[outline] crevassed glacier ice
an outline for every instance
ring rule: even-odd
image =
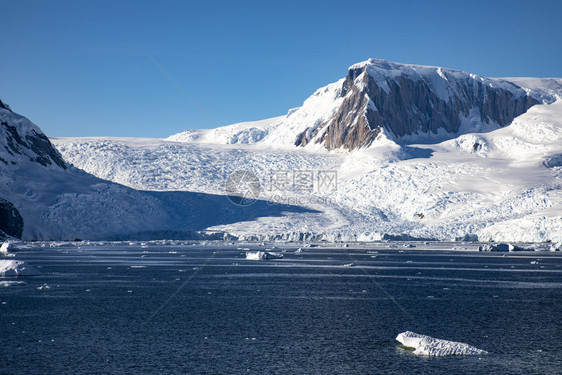
[[[0,277],[23,276],[33,276],[41,274],[37,269],[29,265],[23,261],[15,260],[8,260],[2,259],[0,262]]]
[[[464,343],[439,339],[424,335],[415,333],[410,331],[406,331],[397,335],[396,340],[400,342],[405,346],[415,348],[414,354],[420,355],[435,356],[460,355],[477,355],[486,354],[486,351],[469,345]]]

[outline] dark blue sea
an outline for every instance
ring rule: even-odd
[[[347,248],[326,245],[304,248],[302,254],[294,254],[301,245],[277,245],[284,259],[264,261],[245,260],[244,249],[263,250],[269,246],[229,244],[63,244],[42,244],[17,252],[15,259],[24,260],[41,270],[42,276],[17,278],[23,284],[0,287],[0,373],[5,374],[459,374],[554,374],[562,372],[562,254],[545,252],[485,253],[470,251],[437,250],[410,248],[408,244],[359,246]],[[407,330],[444,339],[464,342],[490,352],[481,356],[420,357],[398,347],[395,335]]]

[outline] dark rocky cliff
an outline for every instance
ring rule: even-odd
[[[14,205],[10,202],[4,199],[0,198],[0,239],[4,239],[7,235],[18,238],[21,238],[23,231],[23,225],[24,227],[23,219],[19,212]]]
[[[343,84],[340,97],[344,99],[338,110],[328,119],[313,129],[309,128],[297,136],[296,145],[303,146],[311,142],[321,143],[328,149],[344,148],[350,150],[369,146],[384,129],[385,134],[397,140],[410,135],[435,135],[446,132],[452,136],[462,131],[463,119],[476,117],[482,124],[495,124],[501,127],[509,125],[514,118],[524,113],[528,108],[540,102],[519,87],[509,82],[485,78],[463,72],[441,68],[398,64],[372,59],[366,62],[354,65],[349,70]]]

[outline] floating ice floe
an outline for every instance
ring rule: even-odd
[[[29,265],[23,261],[15,260],[8,260],[2,259],[0,262],[0,277],[23,276],[33,276],[41,274],[37,269]]]
[[[275,259],[279,259],[283,257],[284,256],[280,253],[269,252],[263,251],[250,251],[246,252],[246,259],[249,260],[262,260]]]
[[[406,347],[410,347],[415,349],[413,353],[419,355],[436,356],[459,355],[477,355],[486,354],[486,351],[469,345],[464,343],[439,339],[428,336],[415,333],[410,331],[406,331],[397,335],[396,340]]]

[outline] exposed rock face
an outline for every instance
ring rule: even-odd
[[[9,107],[0,101],[0,166],[16,165],[20,163],[24,160],[40,164],[44,166],[54,166],[59,168],[66,169],[66,164],[60,155],[42,131],[25,118],[12,112]]]
[[[3,238],[3,233],[16,238],[21,238],[23,231],[23,225],[24,227],[23,219],[19,212],[13,204],[4,199],[0,198],[0,238]]]
[[[455,135],[463,131],[463,127],[489,125],[502,127],[510,124],[514,118],[524,113],[528,108],[540,102],[520,87],[506,81],[485,78],[463,72],[435,67],[406,65],[371,59],[372,60],[351,66],[341,88],[340,98],[344,98],[338,110],[328,119],[313,128],[308,128],[296,137],[296,146],[304,146],[310,142],[321,143],[329,150],[343,147],[350,150],[368,146],[383,132],[388,136],[398,140],[410,135],[434,135],[445,132]]]

